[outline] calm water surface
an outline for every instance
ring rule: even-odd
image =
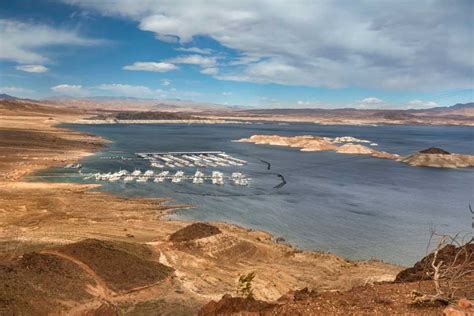
[[[403,155],[432,146],[437,146],[449,151],[474,154],[474,127],[383,126],[371,127],[347,126],[322,126],[310,124],[190,125],[172,125],[74,125],[69,127],[105,137],[113,142],[101,152],[82,160],[84,173],[116,171],[120,168],[150,170],[147,162],[140,160],[120,161],[101,158],[116,156],[132,156],[136,152],[221,150],[248,161],[248,166],[237,168],[213,168],[203,171],[220,170],[229,175],[232,171],[242,171],[253,179],[249,187],[238,187],[231,185],[220,187],[211,184],[195,185],[189,183],[139,184],[107,183],[100,189],[128,196],[161,197],[172,197],[179,203],[191,203],[195,208],[177,211],[173,218],[211,221],[223,221],[268,231],[303,249],[324,250],[354,259],[378,258],[390,262],[406,265],[411,264],[425,254],[430,224],[435,225],[438,231],[445,233],[471,233],[471,216],[467,205],[474,202],[474,169],[453,170],[411,167],[394,161],[363,156],[338,154],[333,152],[302,153],[296,149],[231,142],[237,139],[257,134],[340,136],[352,136],[378,143],[378,149]],[[74,175],[74,171],[57,168],[40,173],[49,181],[85,181]],[[279,189],[273,188],[281,182],[278,173],[285,177],[287,184]],[[184,169],[189,175],[196,169]],[[265,162],[272,164],[269,171]]]

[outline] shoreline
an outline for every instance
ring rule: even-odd
[[[94,119],[82,118],[78,120],[69,122],[70,124],[87,125],[109,125],[132,124],[266,124],[270,123],[279,124],[302,123],[319,125],[324,126],[387,126],[455,126],[459,127],[463,126],[470,127],[474,127],[474,120],[462,122],[445,121],[437,122],[428,122],[421,120],[417,121],[371,120],[369,121],[348,119],[334,120],[330,119],[320,120],[313,118],[270,117],[234,116],[209,116],[203,115],[201,119],[176,119],[148,120],[142,119],[138,120],[98,119]]]
[[[165,199],[123,198],[110,193],[90,191],[97,186],[69,183],[23,182],[24,176],[40,169],[70,163],[81,158],[77,153],[89,154],[100,149],[97,143],[102,138],[56,126],[58,124],[71,123],[71,117],[56,117],[54,122],[33,116],[5,116],[0,119],[0,128],[7,134],[12,134],[11,143],[0,144],[7,147],[19,146],[32,149],[28,156],[21,156],[23,151],[6,151],[0,159],[9,175],[13,170],[14,176],[0,179],[0,195],[5,198],[0,200],[0,263],[28,253],[55,249],[61,245],[73,244],[88,238],[150,246],[161,263],[171,266],[176,272],[171,286],[165,290],[158,285],[139,292],[144,296],[139,301],[148,301],[153,298],[144,293],[155,293],[159,288],[166,293],[166,302],[176,302],[188,308],[201,306],[210,299],[219,299],[223,294],[234,292],[237,278],[250,270],[256,271],[255,294],[258,299],[274,300],[291,290],[306,287],[322,290],[344,290],[370,282],[393,280],[402,267],[375,260],[351,260],[329,253],[314,251],[303,251],[289,245],[276,243],[270,233],[225,223],[211,223],[221,230],[221,234],[197,240],[184,246],[169,241],[170,234],[195,222],[179,220],[164,220],[163,216],[186,205],[164,205]],[[136,297],[127,294],[116,302],[136,302]],[[88,300],[90,306],[100,306],[101,299],[93,294],[94,298]],[[22,122],[23,129],[30,124],[36,131],[18,129],[18,121]],[[46,154],[40,150],[53,147],[53,151]],[[74,307],[81,309],[82,303],[77,302]]]

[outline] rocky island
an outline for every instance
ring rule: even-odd
[[[368,144],[372,147],[378,145],[367,140],[359,139],[349,136],[332,138],[307,135],[301,136],[256,135],[238,140],[236,142],[247,142],[262,145],[285,146],[285,147],[298,148],[303,152],[334,151],[342,154],[369,155],[376,158],[382,158],[396,160],[417,167],[452,168],[465,168],[474,166],[474,155],[470,155],[450,153],[442,149],[433,147],[402,157],[397,154],[388,153],[383,151],[378,151],[366,146],[359,144],[364,143]]]
[[[369,147],[359,144],[353,144],[356,143],[366,143],[372,146],[378,145],[367,140],[358,139],[354,137],[349,136],[332,138],[307,135],[301,136],[293,136],[263,135],[254,135],[248,138],[237,140],[239,142],[248,142],[256,144],[267,145],[284,146],[294,148],[300,148],[300,150],[306,152],[329,151],[335,151],[342,154],[353,154],[368,155],[379,158],[393,159],[395,160],[399,158],[399,155],[389,153],[375,150]]]
[[[445,168],[459,168],[474,167],[474,155],[468,155],[451,153],[439,148],[432,147],[401,158],[398,160],[413,166],[422,167]]]

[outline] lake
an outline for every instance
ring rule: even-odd
[[[195,206],[190,209],[179,210],[170,217],[179,219],[226,222],[267,231],[302,249],[328,251],[352,259],[377,258],[389,262],[405,265],[412,264],[425,254],[431,225],[440,233],[472,233],[469,203],[474,203],[474,169],[455,170],[411,167],[399,162],[358,155],[348,155],[331,152],[301,152],[297,149],[232,142],[255,134],[335,136],[351,136],[372,141],[380,145],[375,149],[404,155],[426,148],[436,146],[452,152],[474,154],[474,128],[449,126],[326,126],[311,124],[266,124],[188,125],[184,124],[164,125],[66,125],[71,128],[105,137],[114,142],[98,153],[83,159],[83,173],[117,171],[122,168],[132,171],[137,168],[143,171],[150,169],[148,162],[137,158],[134,152],[203,151],[223,151],[237,158],[246,160],[248,164],[242,167],[207,168],[204,172],[219,170],[227,174],[239,170],[253,179],[248,187],[230,185],[218,186],[207,183],[198,186],[188,182],[179,183],[105,183],[101,189],[126,196],[171,197],[178,203],[187,203]],[[77,177],[76,170],[56,168],[40,172],[39,179],[48,181],[97,182]],[[131,160],[110,160],[105,157],[129,156]],[[280,188],[276,188],[281,181],[279,174],[283,175],[287,183]],[[196,168],[184,169],[190,175]]]

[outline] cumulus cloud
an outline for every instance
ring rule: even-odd
[[[113,93],[113,94],[121,96],[136,97],[157,97],[164,96],[164,91],[158,89],[154,90],[148,87],[139,85],[132,85],[124,84],[113,83],[109,84],[102,84],[96,87],[97,89],[102,90]]]
[[[208,68],[204,68],[200,70],[200,73],[208,75],[217,75],[219,71],[219,69],[215,67],[210,67]]]
[[[376,97],[368,97],[349,105],[349,107],[353,107],[363,109],[379,109],[388,108],[392,105],[391,104],[383,100]]]
[[[362,98],[361,103],[368,104],[380,104],[384,103],[384,101],[378,98],[374,97],[368,97],[363,99]]]
[[[176,49],[178,51],[179,51],[191,53],[196,53],[206,55],[211,54],[213,53],[213,49],[193,47],[186,48],[181,47]]]
[[[165,90],[163,89],[157,89],[141,85],[134,85],[119,83],[104,83],[99,85],[91,86],[74,85],[66,84],[62,84],[52,87],[51,90],[59,94],[81,97],[88,96],[107,96],[122,97],[145,98],[155,98],[160,99],[168,97],[176,98],[191,97],[197,97],[202,95],[201,93],[194,91],[176,90],[178,89],[173,88]],[[14,91],[6,89],[0,91],[4,91],[6,93]],[[168,82],[165,78],[162,82]]]
[[[425,89],[459,87],[472,87],[472,70],[474,65],[471,21],[472,3],[468,1],[450,2],[435,0],[408,2],[394,0],[353,2],[343,1],[315,1],[251,0],[215,2],[202,2],[163,0],[115,0],[113,5],[106,1],[90,1],[62,0],[69,3],[96,10],[103,14],[123,17],[135,20],[141,30],[153,32],[158,39],[178,41],[182,44],[190,43],[195,36],[208,36],[222,45],[235,51],[240,57],[226,60],[226,68],[220,67],[218,79],[276,83],[293,85],[321,86],[334,88],[350,86],[392,89]]]
[[[0,93],[3,93],[12,95],[17,96],[21,96],[30,94],[34,92],[33,90],[21,87],[11,86],[3,86],[5,87],[0,87]]]
[[[127,65],[123,67],[124,70],[139,71],[160,72],[166,72],[178,69],[179,68],[175,65],[171,63],[163,62],[136,62],[131,65]]]
[[[430,108],[437,107],[440,105],[435,102],[431,101],[415,100],[411,100],[413,101],[409,101],[407,105],[407,108],[417,109],[424,108]]]
[[[160,79],[161,85],[165,86],[169,86],[171,84],[171,80],[166,79],[162,79],[161,81]]]
[[[84,46],[97,45],[103,43],[103,41],[82,37],[77,32],[72,30],[58,29],[45,25],[40,24],[26,23],[14,20],[0,19],[0,37],[2,40],[0,51],[0,59],[14,61],[20,63],[44,63],[50,61],[49,58],[41,49],[54,45],[77,45]]]
[[[184,55],[168,59],[167,62],[171,63],[180,64],[184,64],[197,65],[205,67],[210,67],[215,65],[216,63],[216,58],[214,57],[207,57],[199,55]]]
[[[82,95],[86,94],[86,92],[81,85],[80,85],[60,84],[52,87],[51,88],[52,91],[61,94],[72,95],[76,96],[77,95]]]
[[[167,62],[179,64],[197,65],[201,68],[200,73],[208,75],[218,75],[218,68],[216,67],[217,63],[217,57],[211,57],[194,54],[195,55],[183,55],[168,59]]]
[[[43,73],[48,71],[49,69],[46,67],[42,65],[20,65],[16,66],[17,71],[18,70],[31,73]]]

